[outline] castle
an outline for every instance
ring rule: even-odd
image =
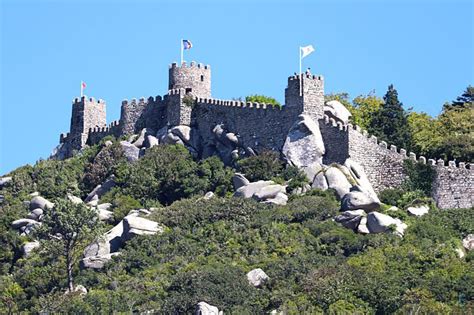
[[[300,114],[305,114],[318,122],[326,149],[323,162],[327,165],[333,163],[343,163],[349,157],[362,165],[375,190],[379,192],[385,189],[399,187],[406,177],[403,167],[403,160],[410,159],[423,163],[429,163],[437,170],[432,195],[439,208],[466,208],[474,206],[474,170],[468,165],[451,161],[446,166],[443,160],[434,161],[421,156],[417,158],[415,154],[378,140],[357,126],[338,122],[324,113],[324,77],[314,75],[290,76],[285,91],[285,105],[281,107],[268,104],[251,103],[232,100],[213,99],[211,95],[211,66],[191,62],[180,65],[174,63],[169,66],[169,91],[167,95],[122,102],[120,119],[107,125],[106,120],[106,101],[84,97],[73,100],[70,133],[60,135],[60,146],[64,157],[69,157],[87,145],[98,143],[104,137],[110,135],[117,137],[137,133],[144,128],[155,131],[176,126],[189,126],[204,144],[198,150],[199,156],[207,156],[212,144],[205,141],[212,139],[215,126],[220,125],[235,134],[243,147],[257,153],[266,150],[281,150],[290,128]]]

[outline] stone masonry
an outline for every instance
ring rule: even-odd
[[[219,100],[211,97],[211,67],[193,62],[179,66],[174,62],[169,68],[169,93],[163,96],[126,100],[122,101],[120,120],[106,125],[106,106],[104,101],[83,97],[73,101],[70,133],[60,135],[60,144],[64,157],[70,157],[85,146],[97,143],[106,136],[111,135],[117,137],[137,133],[143,128],[156,132],[164,127],[171,127],[183,125],[191,127],[204,143],[213,137],[212,130],[218,125],[235,134],[242,146],[258,153],[267,150],[281,151],[290,128],[299,115],[303,113],[318,121],[326,149],[323,162],[327,165],[334,163],[343,163],[349,157],[362,165],[375,190],[379,192],[385,189],[399,187],[406,177],[403,170],[403,159],[412,159],[422,163],[430,163],[436,170],[437,175],[433,187],[433,197],[440,208],[464,208],[474,206],[474,171],[470,165],[450,163],[446,166],[444,161],[427,160],[423,157],[416,158],[414,154],[379,141],[359,127],[350,124],[344,125],[324,115],[324,77],[314,75],[290,76],[285,91],[285,105],[281,107],[268,104],[251,103],[232,100]]]

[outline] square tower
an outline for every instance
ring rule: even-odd
[[[322,119],[324,116],[324,79],[322,76],[301,74],[301,79],[299,75],[291,76],[288,79],[288,85],[285,91],[285,107],[289,110],[293,110],[299,114],[303,113],[308,115],[315,120]],[[301,84],[301,90],[300,87],[300,82]]]
[[[106,127],[106,103],[102,99],[97,100],[83,96],[83,97],[74,99],[72,106],[72,112],[70,130],[70,135],[73,145],[73,149],[78,150],[82,148],[86,144],[88,136],[89,130],[98,127]]]

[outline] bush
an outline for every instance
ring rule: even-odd
[[[381,202],[388,205],[397,205],[399,201],[404,193],[404,191],[400,189],[387,189],[380,192],[379,197]]]
[[[269,180],[273,178],[279,176],[283,169],[283,163],[280,159],[279,153],[272,151],[265,151],[258,155],[243,159],[237,162],[237,170],[245,175],[245,177],[251,181],[265,180]]]
[[[431,196],[432,190],[432,184],[434,181],[436,175],[436,171],[431,165],[427,164],[418,163],[414,161],[406,159],[403,165],[404,170],[407,175],[407,179],[404,181],[403,186],[406,191],[413,191],[417,190],[422,192],[427,197]]]

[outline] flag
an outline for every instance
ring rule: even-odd
[[[187,40],[183,40],[183,48],[184,50],[188,50],[192,48],[192,45],[191,41]]]
[[[82,89],[85,89],[87,85],[86,84],[85,82],[81,81],[81,85]]]
[[[309,46],[301,47],[300,48],[302,54],[301,58],[303,58],[307,56],[316,50],[314,48],[312,45],[307,45]]]

